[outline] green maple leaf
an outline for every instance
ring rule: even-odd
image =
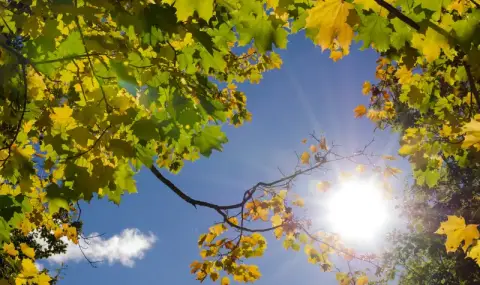
[[[115,180],[115,184],[118,190],[125,191],[129,193],[136,193],[137,191],[136,187],[136,183],[134,179],[134,175],[135,173],[132,169],[128,163],[120,163],[116,169],[114,176]]]
[[[199,17],[204,19],[208,21],[213,15],[213,0],[176,0],[174,6],[177,10],[177,16],[178,20],[182,21],[186,21],[189,17],[193,15],[195,11],[198,13]]]
[[[421,6],[426,9],[433,11],[439,11],[442,7],[446,7],[450,4],[452,0],[421,0],[418,2],[421,2]]]
[[[56,58],[60,58],[73,55],[78,55],[85,54],[85,48],[81,39],[80,33],[76,31],[70,33],[66,39],[58,46],[56,53]]]
[[[425,172],[425,181],[427,185],[431,188],[435,186],[440,178],[440,174],[438,171],[434,170],[430,170]]]
[[[194,138],[194,145],[199,148],[201,154],[207,157],[211,155],[213,149],[220,151],[222,151],[222,144],[228,142],[226,135],[222,132],[220,126],[206,126],[200,134]]]
[[[373,43],[375,47],[378,51],[384,51],[388,49],[390,44],[390,35],[392,34],[392,30],[389,26],[389,21],[382,17],[375,14],[371,14],[362,18],[362,25],[359,29],[357,40],[363,41],[363,48],[368,48]]]
[[[395,19],[390,20],[393,26],[395,31],[392,34],[390,38],[391,40],[391,44],[394,48],[399,49],[405,47],[406,43],[412,40],[412,29],[406,24],[399,19],[397,18],[393,18]]]

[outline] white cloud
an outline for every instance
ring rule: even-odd
[[[127,228],[119,234],[106,239],[96,233],[90,234],[87,240],[79,239],[80,246],[82,247],[83,251],[75,244],[65,239],[68,245],[66,253],[52,256],[47,260],[51,263],[65,263],[69,261],[79,262],[83,261],[87,261],[83,254],[84,253],[90,261],[98,261],[107,262],[111,265],[115,263],[119,263],[128,267],[133,267],[136,260],[141,260],[144,256],[146,251],[150,249],[157,240],[156,236],[152,233],[144,234],[140,230]]]

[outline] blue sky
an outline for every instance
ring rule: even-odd
[[[354,119],[352,110],[359,104],[368,104],[368,99],[361,94],[362,83],[366,80],[373,80],[377,55],[371,51],[358,51],[358,46],[353,47],[350,55],[334,64],[328,57],[328,52],[323,53],[301,34],[290,38],[288,50],[279,51],[284,61],[282,69],[267,73],[259,85],[240,85],[241,90],[247,93],[249,111],[253,114],[253,121],[239,128],[226,128],[229,141],[222,152],[216,152],[208,159],[204,158],[194,163],[187,164],[180,174],[170,178],[193,197],[220,203],[239,201],[244,190],[259,181],[268,181],[279,177],[278,167],[285,171],[292,170],[296,160],[294,151],[302,151],[307,147],[300,142],[312,131],[324,132],[328,139],[342,145],[347,149],[362,146],[375,136],[376,141],[371,150],[382,154],[395,152],[397,137],[387,132],[374,134],[372,124],[366,119]],[[120,207],[104,201],[96,201],[82,207],[85,233],[96,232],[106,233],[106,237],[120,233],[124,228],[136,228],[145,233],[151,232],[157,236],[157,241],[141,260],[137,260],[133,269],[118,264],[111,265],[105,264],[93,269],[86,262],[70,263],[61,284],[114,284],[118,285],[141,284],[199,284],[189,272],[189,265],[194,259],[199,259],[197,243],[198,235],[206,230],[215,221],[220,218],[208,209],[195,209],[173,194],[147,171],[142,171],[137,175],[138,194],[125,196]],[[297,253],[286,250],[268,234],[268,247],[265,257],[254,261],[260,266],[263,276],[256,284],[260,285],[273,284],[279,285],[304,284],[336,284],[334,273],[322,273],[319,268],[307,263],[303,250]],[[299,182],[297,191],[307,193],[308,182]],[[207,279],[204,284],[213,283]]]

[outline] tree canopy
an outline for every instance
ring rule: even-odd
[[[191,270],[201,282],[207,278],[225,285],[231,281],[252,282],[262,276],[257,265],[244,263],[246,259],[262,256],[267,247],[263,233],[272,231],[277,239],[282,239],[285,248],[305,252],[309,261],[327,272],[335,269],[329,256],[336,254],[347,260],[356,259],[376,268],[377,282],[384,283],[400,274],[403,284],[433,283],[454,284],[476,284],[479,279],[480,255],[478,173],[480,142],[480,5],[474,0],[146,0],[0,0],[0,109],[0,241],[2,245],[0,275],[5,281],[17,284],[48,284],[56,282],[57,278],[37,269],[33,261],[65,251],[64,237],[77,244],[82,231],[81,212],[77,202],[104,198],[120,205],[123,194],[137,192],[134,176],[141,168],[150,171],[173,192],[192,206],[210,208],[223,219],[198,238],[202,260],[192,262]],[[178,173],[185,162],[209,156],[229,140],[221,129],[224,124],[239,126],[252,118],[246,106],[247,97],[236,85],[244,82],[259,83],[264,72],[281,67],[282,61],[274,49],[287,47],[288,36],[301,31],[335,61],[349,54],[353,39],[379,53],[375,83],[366,82],[359,90],[370,97],[370,103],[356,107],[353,116],[366,116],[382,129],[390,128],[402,135],[399,155],[407,157],[411,164],[414,182],[407,190],[401,207],[408,220],[408,230],[389,237],[394,246],[383,258],[357,254],[343,245],[336,234],[311,231],[309,217],[300,216],[296,210],[304,206],[303,199],[295,193],[291,183],[296,177],[318,169],[336,160],[364,159],[357,168],[359,173],[371,172],[381,174],[385,191],[389,191],[389,181],[399,170],[388,165],[392,156],[383,156],[384,165],[370,164],[366,148],[352,155],[342,155],[323,137],[312,136],[292,174],[271,182],[261,182],[247,189],[236,204],[221,205],[191,197],[163,175],[163,171]],[[361,271],[337,272],[339,284],[368,284],[367,274]],[[324,192],[336,181],[325,181],[317,186]],[[38,243],[40,237],[52,246],[45,250]]]

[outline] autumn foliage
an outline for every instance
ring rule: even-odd
[[[207,278],[225,285],[232,281],[253,282],[261,277],[260,269],[246,260],[262,256],[267,248],[265,233],[272,232],[287,250],[304,251],[308,260],[325,271],[335,270],[330,256],[337,255],[348,261],[356,259],[376,269],[377,282],[384,283],[400,275],[402,284],[416,284],[434,270],[439,270],[432,284],[473,284],[480,279],[479,205],[480,97],[480,10],[476,0],[201,0],[154,0],[132,1],[70,0],[0,0],[0,205],[1,280],[13,284],[50,284],[58,281],[58,277],[37,269],[33,261],[65,251],[65,239],[77,244],[82,230],[79,202],[105,198],[119,205],[123,195],[136,192],[135,175],[143,166],[189,205],[213,209],[222,220],[199,237],[200,259],[191,263],[191,271],[200,282]],[[297,213],[305,204],[290,184],[296,177],[316,170],[333,161],[369,156],[363,150],[349,157],[339,154],[325,137],[312,135],[303,149],[293,173],[271,182],[261,182],[247,189],[236,205],[218,205],[190,197],[164,176],[163,171],[179,173],[185,162],[209,156],[229,140],[220,127],[225,124],[239,126],[252,119],[246,105],[247,97],[236,85],[244,82],[259,83],[264,72],[281,67],[282,61],[274,49],[287,47],[287,36],[301,31],[335,61],[349,55],[354,40],[378,52],[376,82],[367,82],[357,89],[370,99],[353,110],[356,118],[366,117],[383,129],[391,128],[401,135],[401,146],[397,153],[411,162],[414,183],[406,193],[402,210],[408,218],[408,231],[401,236],[393,234],[391,240],[397,247],[383,258],[359,254],[344,246],[337,235],[324,232],[312,232],[310,219]],[[389,182],[400,170],[389,165],[392,156],[378,156],[381,165],[358,164],[356,171],[360,174],[375,173],[381,177],[386,192],[391,191]],[[339,284],[368,284],[367,271],[336,272]],[[399,254],[411,251],[410,240],[431,262],[421,262]],[[316,186],[319,192],[328,192],[336,181],[323,181]],[[46,251],[39,246],[38,239],[48,240],[52,247]],[[445,245],[440,251],[428,251],[439,243]]]

